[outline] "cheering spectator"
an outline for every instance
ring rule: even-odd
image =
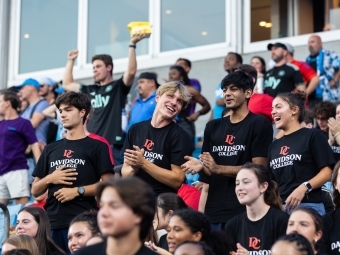
[[[321,214],[325,214],[325,210],[322,199],[321,186],[328,181],[331,177],[332,168],[335,162],[334,157],[325,137],[320,130],[302,128],[300,124],[303,120],[304,112],[305,108],[304,104],[306,93],[299,91],[295,91],[291,93],[284,93],[280,94],[274,99],[272,113],[276,128],[283,130],[284,137],[276,140],[270,145],[268,156],[268,167],[271,171],[274,179],[278,184],[281,198],[285,206],[285,211],[290,211],[300,205],[313,208]]]
[[[75,82],[72,74],[74,62],[78,55],[78,50],[73,50],[68,53],[68,61],[66,65],[63,81],[63,86],[66,91],[80,91],[84,93],[90,98],[93,108],[95,108],[94,114],[92,120],[88,125],[88,130],[105,138],[106,138],[113,148],[114,160],[117,164],[122,163],[121,152],[124,141],[124,131],[121,124],[122,116],[122,111],[125,107],[126,99],[134,80],[137,68],[136,53],[136,44],[147,36],[144,34],[135,34],[130,40],[128,59],[128,68],[124,73],[122,78],[114,81],[112,76],[113,68],[113,64],[112,57],[104,54],[93,56],[92,61],[95,85],[85,86]]]
[[[184,181],[184,174],[180,167],[185,162],[184,156],[192,152],[193,146],[189,136],[186,132],[173,121],[180,111],[187,106],[191,96],[185,86],[180,83],[174,82],[169,82],[159,87],[156,93],[156,100],[157,104],[151,120],[145,121],[132,125],[128,132],[124,147],[124,164],[122,168],[122,177],[135,176],[139,177],[149,184],[157,195],[168,192],[176,193],[179,188]]]
[[[272,126],[268,119],[263,116],[254,114],[250,112],[247,105],[250,97],[253,93],[254,83],[253,77],[242,71],[236,71],[226,76],[222,81],[222,86],[227,108],[232,109],[229,116],[211,121],[207,124],[204,133],[204,139],[200,158],[203,164],[198,160],[192,157],[186,156],[187,162],[181,166],[186,173],[200,173],[200,180],[205,183],[210,183],[209,190],[204,212],[209,218],[212,224],[212,229],[223,229],[226,222],[235,216],[245,211],[245,206],[241,205],[237,199],[235,192],[235,178],[242,165],[249,162],[266,166],[268,149],[272,139]]]

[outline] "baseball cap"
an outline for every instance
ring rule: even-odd
[[[36,80],[40,83],[38,84],[45,84],[49,86],[56,87],[57,85],[57,83],[51,79],[47,77],[42,77]]]
[[[294,53],[294,48],[291,44],[287,43],[285,43],[285,45],[287,49],[288,52],[290,53]]]
[[[59,94],[63,94],[62,93],[66,92],[65,89],[61,86],[59,86],[56,90],[55,88],[55,93]]]
[[[160,85],[157,81],[156,75],[154,73],[148,72],[144,72],[140,74],[138,78],[138,80],[141,79],[155,80],[154,81],[156,85],[156,87],[157,89]]]
[[[267,46],[267,49],[270,50],[273,48],[271,47],[279,47],[285,50],[288,50],[285,44],[283,44],[278,42],[273,44],[271,43],[270,42]]]
[[[22,84],[15,86],[20,89],[21,88],[27,85],[33,86],[39,90],[40,88],[40,83],[36,80],[32,78],[27,78],[29,79],[26,79]]]

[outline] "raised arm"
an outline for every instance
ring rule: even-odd
[[[124,72],[123,79],[124,84],[129,87],[133,84],[134,79],[137,69],[136,50],[136,44],[141,40],[146,37],[146,34],[142,33],[144,34],[135,34],[130,40],[129,50],[128,57],[128,67],[126,71]]]
[[[73,67],[75,59],[78,57],[78,50],[72,50],[68,52],[68,58],[64,73],[63,80],[63,86],[66,91],[79,91],[80,89],[80,84],[75,82],[74,83],[73,74]]]

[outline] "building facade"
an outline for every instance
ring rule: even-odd
[[[213,106],[215,87],[227,73],[223,69],[224,58],[229,51],[241,53],[245,63],[249,63],[252,56],[257,55],[262,56],[268,64],[271,54],[266,50],[269,42],[288,42],[295,47],[295,59],[304,60],[308,54],[307,42],[310,35],[315,32],[321,36],[325,48],[334,50],[340,53],[340,0],[113,0],[0,0],[0,87],[4,88],[17,84],[27,77],[47,76],[61,81],[67,58],[67,51],[77,48],[80,52],[74,70],[74,78],[85,84],[92,82],[92,72],[91,57],[96,54],[106,53],[112,55],[114,62],[114,77],[119,78],[127,67],[127,59],[129,39],[128,23],[132,21],[150,21],[153,31],[151,37],[140,42],[137,46],[138,73],[145,71],[153,71],[157,73],[159,82],[168,76],[169,67],[180,57],[189,58],[193,64],[189,77],[200,79],[202,86],[202,92]],[[204,129],[208,116],[200,117],[196,125],[198,133]]]

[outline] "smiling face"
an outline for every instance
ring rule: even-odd
[[[241,107],[242,105],[247,104],[247,99],[249,99],[252,93],[252,91],[253,90],[249,89],[244,92],[243,89],[232,84],[228,86],[227,86],[222,89],[224,98],[226,103],[226,107],[229,109],[235,110]]]
[[[273,101],[272,106],[272,110],[271,114],[277,129],[281,129],[286,130],[289,124],[293,119],[297,119],[297,117],[293,118],[293,116],[297,114],[297,106],[293,109],[291,109],[290,105],[280,97],[276,97]]]
[[[297,233],[305,237],[311,244],[314,248],[314,244],[315,240],[319,240],[322,236],[322,232],[321,231],[317,231],[316,228],[315,223],[312,217],[307,213],[299,210],[294,212],[290,215],[286,232],[286,234]]]
[[[17,221],[16,232],[17,235],[28,235],[34,238],[36,237],[39,226],[37,222],[35,220],[33,216],[29,213],[25,211],[21,211],[18,215]]]
[[[245,205],[250,205],[257,201],[260,198],[267,188],[268,184],[264,183],[260,185],[258,184],[258,180],[253,170],[244,168],[246,169],[241,169],[238,173],[236,179],[236,184],[235,191],[240,204]]]
[[[132,231],[139,231],[139,225],[141,221],[141,217],[134,214],[130,207],[125,204],[115,189],[111,187],[106,187],[103,191],[101,195],[99,204],[100,208],[98,215],[98,225],[100,229],[102,234],[106,236],[110,236],[116,238],[122,237],[128,235]]]
[[[171,68],[169,72],[169,80],[172,81],[179,81],[183,80],[183,77],[179,71],[180,70],[178,70],[175,68]]]
[[[92,233],[87,223],[85,222],[75,222],[69,227],[68,234],[68,247],[72,254],[73,253],[80,248],[86,246],[87,241],[92,237]]]
[[[170,253],[174,253],[175,250],[179,244],[185,241],[193,241],[197,242],[200,241],[202,235],[201,232],[193,233],[192,232],[189,226],[187,226],[183,220],[179,217],[175,215],[171,217],[167,230],[168,233],[167,238],[168,245]]]
[[[164,118],[169,119],[173,119],[179,114],[182,109],[184,102],[180,94],[179,90],[175,90],[177,91],[174,93],[166,92],[160,96],[161,95],[156,94],[156,101],[157,103],[155,111],[156,111],[161,114]]]

